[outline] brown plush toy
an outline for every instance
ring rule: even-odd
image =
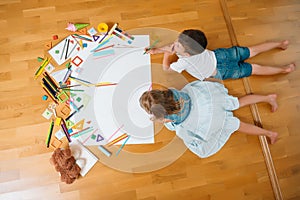
[[[50,162],[60,174],[61,176],[61,181],[68,183],[66,184],[70,184],[72,183],[79,177],[81,169],[76,163],[76,161],[74,157],[72,156],[71,151],[70,149],[63,149],[57,148],[53,153],[51,159],[50,157]]]

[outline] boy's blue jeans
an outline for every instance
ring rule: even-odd
[[[246,77],[251,75],[252,71],[252,65],[249,63],[243,61],[247,59],[248,59],[250,55],[250,50],[246,47],[240,47],[234,46],[230,48],[221,48],[214,50],[217,62],[217,74],[213,77],[215,78],[224,80],[227,79],[236,79]]]

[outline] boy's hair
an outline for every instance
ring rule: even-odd
[[[178,42],[185,48],[185,52],[189,53],[190,55],[194,55],[202,53],[206,48],[207,46],[207,39],[205,35],[202,31],[193,29],[187,29],[189,30],[185,30],[181,33],[180,34],[178,38]]]
[[[167,89],[168,90],[155,90],[147,91],[143,93],[139,100],[140,104],[141,107],[149,114],[153,115],[153,119],[151,120],[159,120],[164,119],[165,115],[174,114],[179,112],[181,108],[180,106],[180,102],[174,100],[173,96],[173,92],[171,90]]]

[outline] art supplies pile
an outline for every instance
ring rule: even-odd
[[[91,26],[87,23],[68,23],[66,29],[72,33],[66,37],[61,39],[57,34],[52,37],[53,41],[48,42],[45,46],[48,51],[46,58],[37,57],[41,63],[34,75],[34,79],[38,79],[45,93],[42,98],[48,105],[42,115],[45,119],[49,120],[49,127],[46,139],[46,147],[55,149],[64,148],[71,148],[73,153],[80,151],[80,156],[74,156],[78,165],[81,169],[80,176],[84,176],[92,167],[97,162],[98,158],[84,146],[97,145],[100,151],[109,157],[113,155],[109,150],[110,146],[115,145],[121,145],[115,156],[118,156],[126,144],[152,143],[153,138],[142,140],[134,138],[123,130],[127,125],[118,126],[104,120],[112,119],[111,116],[103,116],[107,119],[100,118],[93,110],[104,110],[103,108],[99,109],[94,102],[101,102],[105,99],[104,104],[111,102],[112,94],[101,94],[101,100],[97,100],[98,91],[103,92],[107,92],[110,88],[118,86],[118,82],[123,77],[110,76],[105,78],[105,74],[103,70],[107,69],[109,71],[113,66],[112,58],[116,55],[122,55],[122,57],[116,57],[116,63],[125,58],[121,65],[128,65],[132,60],[133,66],[143,65],[147,67],[146,72],[147,76],[141,79],[151,82],[150,58],[149,55],[142,56],[143,49],[149,45],[149,36],[133,36],[122,30],[116,22],[111,28],[105,23],[98,24],[97,29]],[[123,66],[122,76],[131,71],[133,68]],[[90,66],[89,62],[95,63],[101,67]],[[154,128],[150,127],[150,133]],[[85,162],[79,162],[80,159]],[[108,108],[109,104],[104,107]],[[103,75],[100,80],[101,73]]]

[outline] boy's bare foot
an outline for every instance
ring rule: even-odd
[[[271,106],[272,106],[271,111],[274,112],[278,109],[278,105],[276,99],[277,99],[277,95],[275,94],[270,94],[269,96],[268,94],[269,100],[268,101]]]
[[[283,40],[280,45],[279,48],[284,49],[282,50],[286,50],[288,48],[289,42],[288,40]]]
[[[294,71],[296,66],[295,63],[290,63],[292,64],[289,64],[284,67],[283,68],[283,72],[281,73],[289,73]]]
[[[268,136],[270,140],[271,145],[272,144],[276,143],[276,142],[278,138],[278,133],[276,132],[269,131]]]

